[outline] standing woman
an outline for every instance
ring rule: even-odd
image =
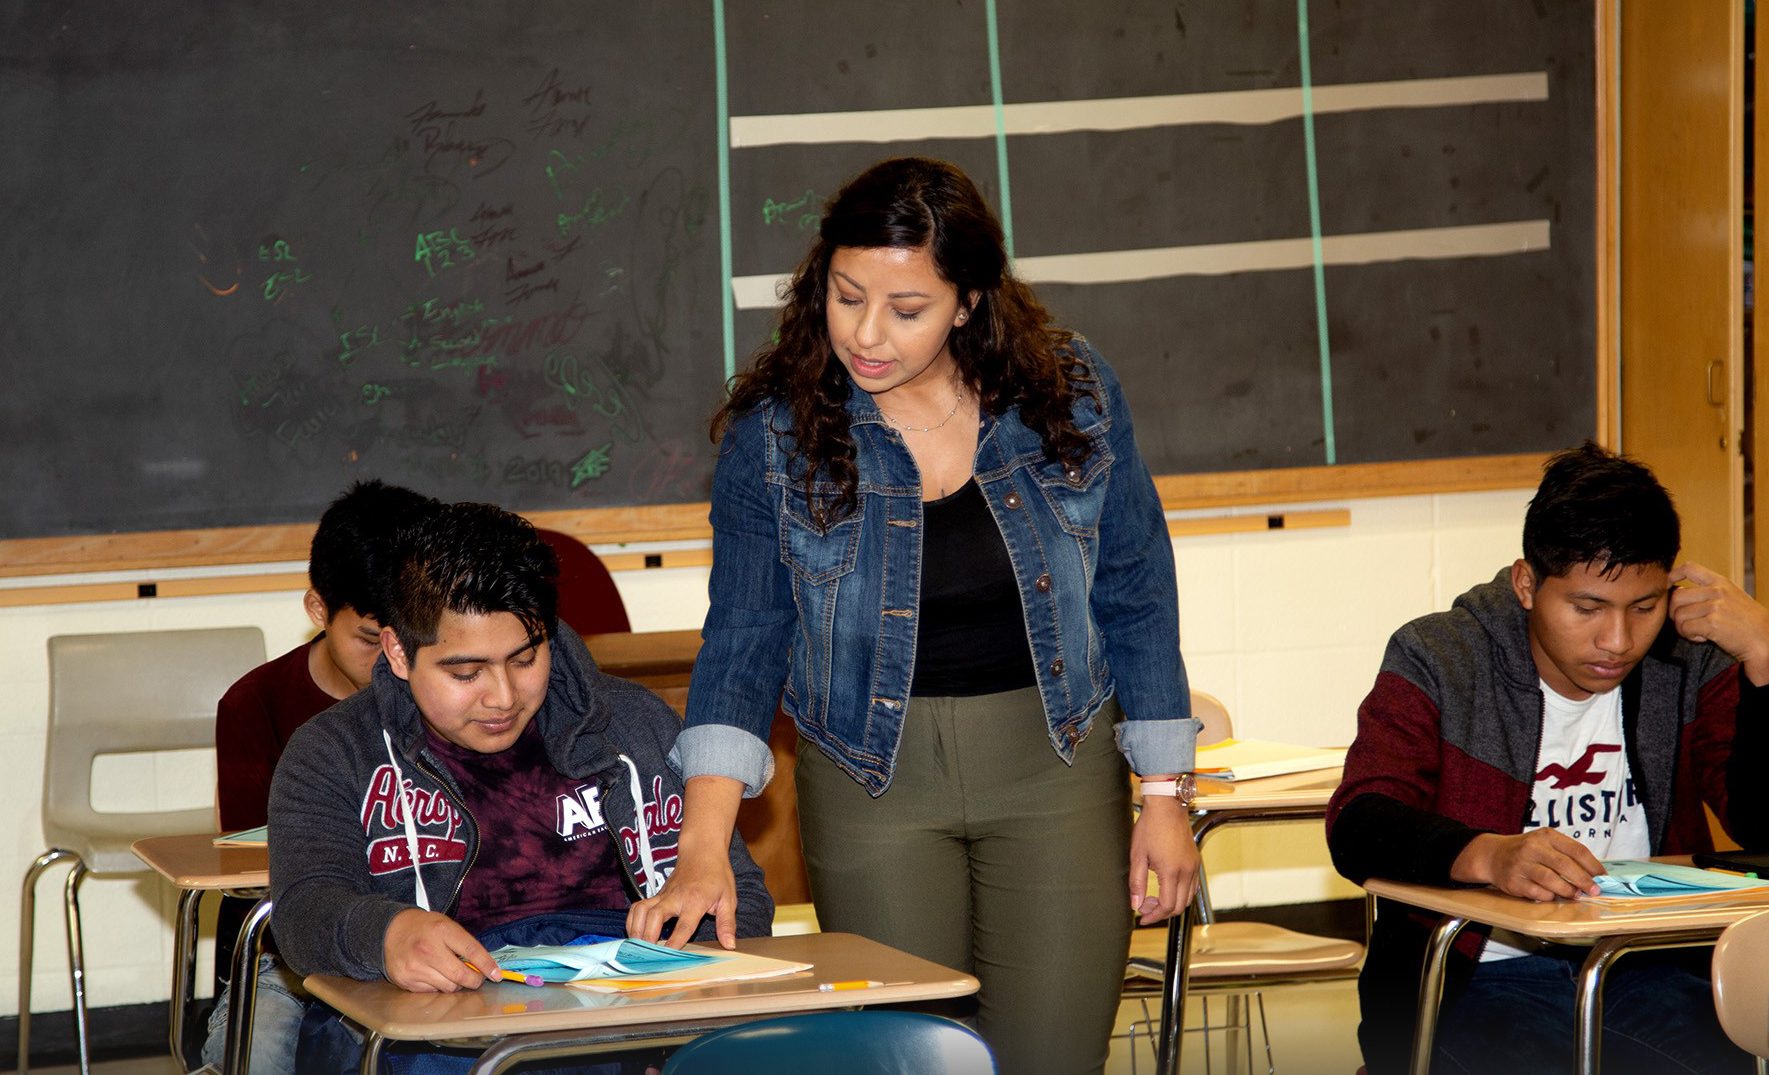
[[[1153,923],[1190,899],[1198,862],[1178,784],[1151,796],[1132,829],[1126,761],[1149,781],[1190,773],[1196,732],[1179,648],[1173,552],[1156,492],[1133,439],[1130,414],[1116,376],[1084,340],[1050,325],[1048,313],[1008,269],[1001,230],[971,180],[949,163],[909,157],[879,163],[847,184],[826,210],[816,243],[792,280],[775,343],[760,351],[713,422],[722,443],[713,484],[711,603],[675,755],[688,785],[677,867],[664,890],[629,913],[631,934],[683,943],[707,912],[730,944],[735,897],[726,849],[741,797],[757,794],[773,774],[767,734],[780,698],[801,732],[797,781],[803,846],[822,927],[862,934],[979,977],[979,1026],[1005,1072],[1097,1072],[1105,1062],[1134,910]],[[1159,877],[1159,897],[1144,894],[1149,870]]]

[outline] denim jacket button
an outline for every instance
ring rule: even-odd
[[[1018,493],[1014,491],[1010,491],[1004,497],[1003,502],[1008,509],[1017,509],[1021,507],[1022,503],[1022,499]]]
[[[1053,660],[1050,666],[1050,671],[1052,675],[1060,676],[1064,673],[1065,665],[1063,659],[1059,658]]]
[[[1035,589],[1041,593],[1047,593],[1051,590],[1052,584],[1051,576],[1047,573],[1040,575],[1035,582]]]
[[[1071,485],[1079,485],[1082,478],[1082,472],[1078,467],[1072,466],[1068,466],[1065,471],[1066,478]]]

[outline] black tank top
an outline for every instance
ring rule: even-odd
[[[925,696],[973,696],[1017,689],[1036,683],[1020,597],[1005,543],[978,484],[974,478],[954,494],[924,504],[923,556],[917,645],[911,694]]]

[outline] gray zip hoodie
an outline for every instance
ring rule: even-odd
[[[367,980],[383,977],[383,936],[393,915],[415,906],[451,913],[465,874],[477,856],[480,834],[449,769],[428,749],[420,714],[407,683],[392,673],[384,659],[377,663],[370,686],[312,719],[294,734],[275,772],[269,802],[271,892],[274,900],[273,925],[282,957],[299,973],[326,973]],[[595,779],[611,834],[617,843],[627,890],[635,900],[655,894],[673,870],[683,811],[683,784],[665,758],[682,724],[674,712],[647,688],[599,672],[580,638],[561,621],[551,639],[551,670],[546,699],[534,718],[555,769],[571,779]],[[729,852],[737,888],[737,935],[767,935],[774,905],[740,837],[734,834]],[[695,936],[710,940],[714,922],[709,916]]]

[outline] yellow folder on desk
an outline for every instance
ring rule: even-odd
[[[1323,748],[1253,739],[1229,738],[1216,743],[1198,747],[1196,753],[1196,775],[1210,779],[1236,781],[1342,767],[1345,761],[1346,748]]]

